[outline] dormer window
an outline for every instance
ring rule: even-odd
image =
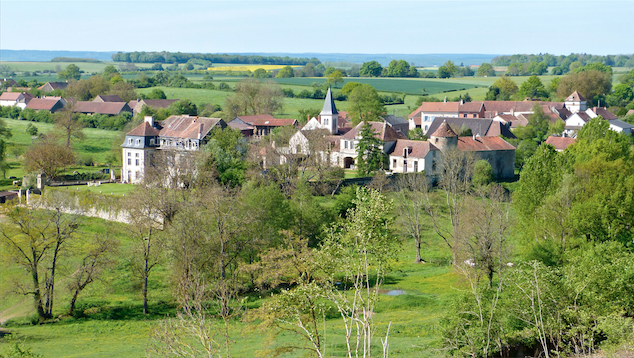
[[[128,141],[128,145],[132,145],[133,141],[132,138],[129,138]]]
[[[155,145],[155,141],[152,137],[152,139],[150,139],[150,144],[151,146]]]
[[[136,139],[136,145],[140,145],[141,144],[141,140],[140,139]]]
[[[408,157],[408,147],[404,147],[406,148],[403,148],[403,157],[406,158]]]

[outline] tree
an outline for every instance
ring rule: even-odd
[[[58,78],[62,80],[79,80],[81,76],[81,72],[79,68],[79,67],[74,64],[69,64],[64,71],[58,72]]]
[[[136,93],[134,85],[131,82],[120,81],[113,84],[110,89],[107,93],[110,95],[118,95],[124,102],[128,102],[139,98],[138,94]]]
[[[293,68],[289,65],[284,67],[277,73],[276,78],[289,78],[294,77],[294,72]]]
[[[382,142],[377,138],[372,125],[366,121],[363,124],[359,133],[360,137],[356,147],[357,155],[357,171],[359,176],[364,176],[386,167],[387,157],[381,148]]]
[[[392,218],[387,215],[393,207],[392,203],[376,191],[363,188],[359,188],[354,202],[356,207],[350,210],[346,220],[327,235],[316,257],[319,268],[325,274],[324,295],[335,306],[343,320],[347,353],[347,357],[360,356],[369,357],[375,341],[372,337],[377,333],[372,318],[381,287],[388,269],[387,264],[394,256],[398,242],[390,230]],[[386,336],[382,344],[385,352],[389,331],[389,325]],[[343,284],[343,289],[337,289],[337,283]]]
[[[478,160],[474,166],[474,172],[472,180],[474,186],[477,187],[486,186],[492,182],[494,178],[493,175],[493,170],[491,165],[488,161],[484,160]]]
[[[257,68],[253,73],[253,77],[256,78],[261,79],[271,77],[271,74],[263,68]]]
[[[332,72],[328,75],[327,82],[330,85],[332,85],[336,87],[336,84],[339,83],[343,82],[343,74],[338,70]]]
[[[168,107],[168,111],[173,115],[190,115],[195,116],[199,113],[197,107],[190,99],[183,99],[173,103]]]
[[[518,86],[507,76],[503,76],[494,82],[486,96],[486,100],[509,100],[518,90]]]
[[[495,71],[493,67],[490,63],[483,63],[478,67],[477,74],[475,74],[479,77],[491,77],[495,76]]]
[[[452,61],[448,60],[448,61],[438,68],[438,77],[441,78],[446,78],[453,77],[457,71],[457,67],[455,65]]]
[[[240,185],[245,181],[246,164],[244,160],[246,156],[247,145],[240,131],[229,127],[225,128],[214,128],[207,143],[203,149],[212,153],[208,160],[207,165],[213,166],[218,173],[218,180],[221,184],[233,186]]]
[[[83,140],[85,139],[85,135],[83,131],[83,124],[78,119],[79,114],[74,112],[74,106],[72,102],[68,102],[61,111],[54,114],[55,129],[64,140],[67,148],[70,148],[71,144],[71,139]]]
[[[525,98],[527,97],[533,99],[548,99],[548,92],[539,78],[535,74],[523,82],[519,89],[518,94],[519,98]]]
[[[226,97],[224,109],[229,115],[229,117],[234,118],[238,115],[272,114],[276,111],[282,108],[284,97],[280,88],[276,83],[271,81],[263,82],[253,79],[246,79],[236,84],[235,92],[232,96]]]
[[[159,88],[156,88],[152,90],[147,96],[148,99],[165,99],[167,98],[166,95],[163,90]]]
[[[359,76],[364,77],[380,77],[383,70],[382,66],[376,61],[371,61],[369,62],[364,62],[361,67],[359,71]]]
[[[32,137],[37,136],[37,135],[39,131],[37,127],[31,123],[29,123],[26,128],[25,132],[31,136]]]
[[[8,252],[19,264],[23,266],[30,276],[30,285],[20,287],[22,292],[33,297],[35,306],[40,322],[53,317],[56,277],[57,269],[62,265],[61,261],[68,248],[69,242],[74,238],[79,227],[81,216],[64,214],[70,210],[77,210],[72,199],[62,192],[49,192],[40,200],[28,207],[8,205],[3,210],[8,221],[0,226],[0,239]]]
[[[565,98],[575,91],[577,91],[589,101],[591,101],[596,104],[599,96],[605,95],[609,93],[612,86],[611,82],[612,76],[604,72],[595,70],[589,70],[576,73],[570,74],[561,78],[557,91],[557,96],[561,98]]]
[[[380,117],[384,115],[385,108],[375,88],[367,84],[363,84],[356,87],[350,92],[348,99],[349,105],[349,112],[348,112],[353,124],[357,124],[363,121],[375,121],[380,119]]]
[[[30,147],[23,155],[23,165],[26,172],[40,172],[46,175],[47,178],[55,178],[64,171],[69,166],[75,163],[75,159],[74,154],[71,149],[63,145],[60,145],[48,139],[46,139]]]
[[[425,174],[409,174],[398,177],[397,184],[398,191],[396,192],[397,200],[397,206],[399,214],[398,219],[402,222],[399,226],[404,228],[406,235],[414,239],[416,251],[415,263],[424,263],[421,256],[421,246],[423,243],[423,234],[430,229],[429,225],[425,219],[426,215],[425,206],[425,198],[424,193],[429,190],[429,183]]]

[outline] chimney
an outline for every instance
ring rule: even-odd
[[[201,123],[199,128],[198,139],[200,140],[202,136],[203,128],[203,123]]]
[[[154,123],[153,116],[145,116],[144,119],[144,121],[148,123],[151,127],[154,127]]]
[[[461,99],[460,101],[460,105],[463,105],[464,103],[464,99]]]
[[[444,103],[448,102],[447,101],[447,97],[445,95],[443,102]]]

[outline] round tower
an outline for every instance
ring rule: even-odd
[[[438,148],[439,150],[444,151],[447,149],[454,148],[457,146],[458,140],[458,135],[453,131],[449,125],[445,120],[434,133],[429,136],[429,142]]]

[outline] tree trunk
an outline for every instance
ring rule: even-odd
[[[416,240],[416,256],[415,263],[420,263],[422,262],[421,255],[420,250],[421,252],[421,240],[422,239],[418,238]]]
[[[148,286],[148,278],[149,274],[148,269],[148,261],[147,257],[144,261],[144,265],[143,286],[142,290],[143,300],[143,314],[147,315],[148,313],[148,302],[147,298]]]
[[[54,300],[54,291],[55,279],[56,263],[61,244],[59,237],[60,233],[58,231],[58,239],[53,254],[53,259],[51,265],[51,273],[50,280],[46,284],[47,291],[46,294],[47,295],[46,300],[45,310],[46,314],[52,317],[52,313]]]
[[[75,309],[76,301],[80,292],[80,290],[76,289],[70,302],[70,306],[68,314],[70,316],[74,315],[73,314]]]
[[[35,307],[39,317],[39,321],[42,322],[46,319],[50,318],[45,312],[42,302],[41,294],[39,284],[39,278],[38,274],[37,265],[33,265],[31,268],[32,272],[32,278],[33,282],[34,290],[33,294]]]

